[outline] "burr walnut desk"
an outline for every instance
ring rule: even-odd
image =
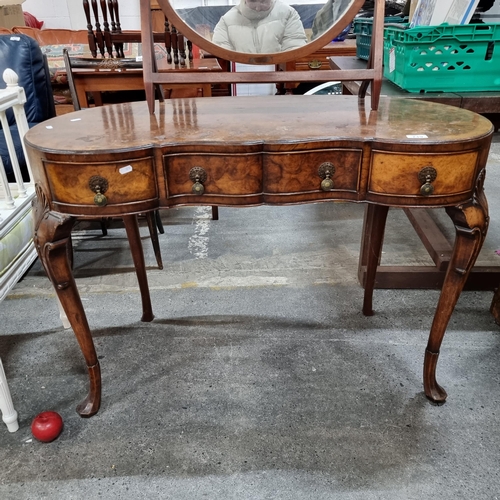
[[[179,205],[219,205],[239,207],[263,204],[278,205],[323,202],[338,200],[367,203],[361,250],[367,266],[363,313],[370,316],[376,268],[380,255],[388,207],[423,207],[444,208],[456,227],[456,241],[425,350],[423,378],[426,397],[436,402],[445,402],[446,392],[436,382],[435,372],[441,343],[455,305],[484,240],[488,224],[488,207],[482,187],[492,131],[492,123],[479,115],[460,108],[413,100],[381,98],[377,112],[369,109],[354,96],[315,96],[223,97],[215,99],[180,99],[156,103],[157,114],[151,115],[145,102],[121,104],[81,111],[57,117],[31,129],[26,136],[26,144],[36,182],[35,243],[44,266],[69,319],[88,367],[90,391],[77,410],[81,416],[91,416],[99,410],[101,391],[100,368],[94,344],[70,265],[70,234],[76,216],[99,218],[117,216],[124,218],[138,277],[143,306],[142,321],[153,321],[153,317],[136,214]]]

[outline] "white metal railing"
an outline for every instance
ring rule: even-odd
[[[6,111],[12,108],[21,140],[28,130],[28,124],[24,110],[26,99],[24,89],[18,86],[18,75],[10,69],[6,69],[3,74],[3,78],[8,87],[0,90],[0,121],[2,125],[2,130],[8,150],[16,181],[9,184],[3,163],[0,158],[0,236],[8,230],[9,222],[15,221],[18,213],[23,207],[31,205],[31,201],[34,196],[34,188],[31,170],[27,161],[30,182],[24,182],[6,116]],[[26,159],[27,158],[23,139],[22,144]]]
[[[0,258],[5,251],[6,257],[0,259],[0,291],[0,302],[35,259],[36,254],[32,238],[27,237],[25,242],[21,242],[20,249],[16,244],[12,257],[8,247],[9,233],[15,229],[18,224],[31,224],[31,204],[35,194],[31,170],[28,165],[29,181],[24,183],[6,114],[9,109],[13,110],[24,153],[27,159],[23,138],[29,128],[24,110],[26,99],[24,89],[18,86],[18,75],[13,71],[8,69],[3,72],[3,78],[7,85],[6,89],[0,89],[0,122],[2,126],[2,133],[6,143],[16,182],[9,183],[3,162],[0,157]],[[15,432],[19,428],[17,412],[14,407],[2,364],[0,359],[0,411],[2,415],[2,419],[10,432]],[[28,232],[28,227],[24,234]]]
[[[31,209],[33,199],[35,195],[35,188],[31,168],[23,139],[29,128],[24,109],[26,98],[24,89],[18,85],[18,76],[12,69],[6,69],[3,74],[3,79],[8,87],[0,90],[0,121],[2,125],[2,130],[9,152],[10,160],[14,170],[15,181],[9,184],[2,160],[0,158],[0,252],[4,249],[2,241],[20,221],[32,224]],[[15,255],[15,262],[10,262],[7,269],[0,269],[0,303],[6,295],[22,276],[37,257],[32,237],[28,239],[22,249]],[[14,114],[26,162],[29,180],[24,182],[8,124],[6,113],[8,109],[12,109]],[[70,326],[62,307],[58,301],[60,317],[65,329]],[[32,232],[32,225],[28,229]]]

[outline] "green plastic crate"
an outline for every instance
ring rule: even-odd
[[[373,18],[355,18],[353,24],[353,33],[356,34],[356,54],[359,59],[368,60],[371,46],[373,23]],[[396,16],[384,17],[384,24],[389,23],[403,23],[406,19]]]
[[[384,76],[402,88],[410,92],[435,92],[500,91],[500,24],[443,25],[437,26],[423,26],[407,29],[388,27],[384,29]]]

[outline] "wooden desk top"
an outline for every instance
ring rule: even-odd
[[[324,53],[330,56],[351,56],[356,54],[356,39],[346,39],[343,41],[333,41],[326,45],[321,49],[315,52],[314,55]]]
[[[477,92],[442,92],[412,93],[402,89],[387,79],[383,77],[382,84],[381,94],[388,97],[395,98],[401,98],[418,99],[452,105],[473,111],[477,113],[500,113],[500,92],[493,91]],[[343,56],[334,56],[330,58],[330,65],[332,69],[350,70],[366,68],[366,62],[355,57]],[[354,95],[358,94],[360,82],[345,81],[344,86]]]
[[[223,70],[216,58],[199,58],[191,60],[187,60],[184,66],[177,65],[168,62],[166,58],[161,58],[157,60],[159,71],[186,72],[219,72]],[[95,64],[95,67],[82,68],[77,66],[72,69],[73,73],[92,73],[96,74],[100,73],[111,74],[139,74],[142,76],[142,67],[127,67],[126,62],[122,68],[119,59],[90,59],[91,63]],[[109,63],[116,63],[116,67],[109,67]],[[134,62],[135,65],[141,65],[137,62]]]
[[[459,108],[445,109],[427,102],[384,98],[377,112],[369,110],[369,99],[365,105],[352,96],[330,96],[326,95],[288,96],[223,97],[215,99],[185,99],[167,100],[160,104],[155,115],[150,115],[145,102],[128,103],[82,111],[51,119],[31,129],[25,140],[37,150],[62,154],[92,154],[150,148],[152,144],[160,147],[192,145],[201,146],[259,145],[266,148],[279,149],[281,145],[296,144],[299,150],[301,144],[341,141],[365,142],[366,140],[419,147],[435,146],[483,137],[491,132],[491,123],[478,115]],[[447,120],[443,120],[443,112],[448,114]]]
[[[401,88],[384,78],[383,77],[382,84],[381,95],[386,97],[397,98],[401,97],[406,98],[421,99],[453,105],[460,107],[461,98],[458,94],[449,92],[437,92],[421,94],[422,93],[411,93]],[[366,68],[367,62],[356,57],[348,56],[334,56],[329,58],[331,69],[351,70],[355,69],[357,70]],[[350,81],[346,81],[342,83],[353,95],[357,95],[360,86],[360,82]],[[368,93],[370,92],[370,88],[368,88]]]

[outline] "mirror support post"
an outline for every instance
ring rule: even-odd
[[[154,72],[153,63],[155,59],[153,38],[152,25],[152,15],[149,0],[140,0],[141,32],[141,36],[143,60],[143,74],[146,97],[146,100],[149,108],[150,114],[154,114],[155,101],[154,90],[154,86],[152,77]]]
[[[371,109],[377,111],[380,98],[383,70],[383,42],[384,28],[385,4],[385,0],[376,0],[375,4],[372,35],[372,40],[368,62],[367,69],[373,71],[373,75],[372,79],[364,80],[361,85],[359,93],[359,99],[364,99],[369,85],[371,84]]]
[[[383,44],[384,28],[385,6],[385,0],[377,0],[374,12],[374,24],[373,28],[374,36],[370,51],[371,55],[373,52],[372,61],[372,68],[375,74],[371,84],[371,106],[373,110],[377,110],[379,102],[381,89],[383,69]]]

